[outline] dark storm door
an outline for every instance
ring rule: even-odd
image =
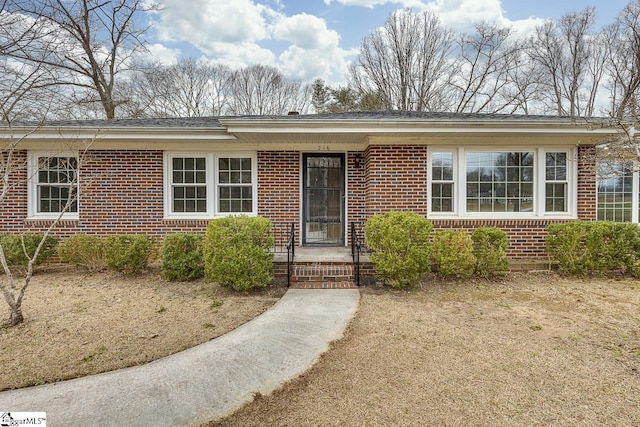
[[[303,220],[302,241],[304,245],[344,245],[345,191],[345,184],[344,177],[345,173],[344,164],[345,156],[341,154],[329,154],[325,155],[313,154],[303,154]]]

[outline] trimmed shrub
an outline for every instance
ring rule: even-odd
[[[161,269],[163,277],[167,280],[172,281],[187,281],[196,279],[204,276],[204,263],[202,251],[202,244],[204,236],[192,233],[177,233],[175,234],[167,235],[164,239],[162,251],[162,262]]]
[[[497,273],[503,273],[509,270],[509,266],[508,259],[506,255],[506,251],[508,246],[508,239],[506,234],[503,230],[493,227],[479,227],[472,232],[471,237],[473,244],[473,253],[476,259],[476,273],[480,276],[486,278],[493,276]]]
[[[142,235],[118,235],[106,237],[105,244],[106,265],[108,269],[127,274],[137,274],[144,270],[147,266],[149,258],[153,249],[153,241],[150,236],[141,234]]]
[[[453,276],[463,278],[468,278],[473,275],[476,264],[476,258],[473,253],[473,243],[469,234],[464,230],[442,230],[435,233],[433,239],[433,259],[437,267],[440,274],[444,276]]]
[[[564,273],[572,275],[603,275],[615,271],[626,271],[634,275],[640,274],[640,227],[636,224],[626,223],[573,221],[569,223],[559,224],[551,224],[548,229],[547,244],[548,251],[558,262],[558,269]]]
[[[610,243],[610,247],[614,252],[613,257],[622,263],[627,272],[636,277],[640,277],[640,225],[633,223],[615,223],[615,237]]]
[[[6,261],[9,266],[22,267],[26,267],[29,261],[25,253],[25,249],[30,258],[33,256],[44,235],[43,233],[28,233],[23,235],[9,234],[4,234],[0,235],[0,245],[2,245]],[[56,249],[58,242],[54,236],[48,234],[40,251],[35,264],[38,265],[44,263],[56,253]]]
[[[430,221],[419,215],[411,212],[390,212],[375,215],[367,221],[365,231],[367,246],[373,251],[369,257],[375,266],[377,278],[385,284],[395,287],[402,287],[415,284],[424,275],[430,271],[430,265],[431,245],[429,239],[433,227]]]
[[[100,271],[105,268],[105,243],[103,239],[97,236],[82,234],[78,234],[65,239],[61,242],[58,248],[58,254],[62,262],[68,262],[92,272]]]
[[[581,221],[577,221],[563,224],[550,224],[548,228],[548,233],[546,241],[547,249],[551,256],[555,258],[558,263],[559,270],[564,273],[576,275],[586,273],[588,269],[588,259],[590,257],[586,250],[586,236],[589,223]]]
[[[203,247],[205,279],[211,282],[218,282],[221,286],[238,291],[246,290],[257,287],[264,287],[273,280],[273,253],[270,251],[274,244],[274,239],[270,232],[272,225],[270,220],[261,217],[234,216],[209,221]]]

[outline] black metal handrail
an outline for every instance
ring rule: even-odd
[[[290,287],[292,271],[293,263],[295,255],[295,224],[292,222],[290,225],[290,230],[288,239],[286,244],[287,252],[287,287]]]
[[[351,226],[351,248],[353,264],[355,280],[358,287],[360,286],[360,262],[361,244],[357,234],[356,227],[356,223],[352,221]]]

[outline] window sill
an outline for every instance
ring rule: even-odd
[[[469,214],[462,215],[456,214],[428,213],[426,218],[435,220],[440,219],[480,220],[561,220],[578,219],[577,215],[566,213],[559,214],[561,213],[542,215],[536,215],[529,213],[522,213],[512,212],[514,213],[486,214],[485,215]]]
[[[65,216],[59,219],[57,217],[35,216],[33,217],[29,217],[25,219],[24,224],[30,226],[34,226],[39,227],[46,226],[46,227],[50,226],[53,222],[57,221],[57,227],[73,227],[77,226],[79,222],[79,218],[76,216]]]

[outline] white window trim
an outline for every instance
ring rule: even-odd
[[[522,146],[491,146],[473,147],[463,146],[455,148],[448,146],[430,146],[428,150],[427,175],[427,186],[429,195],[427,199],[428,217],[436,219],[441,218],[496,219],[558,219],[577,218],[577,151],[575,147],[561,146],[537,146],[533,147],[524,145]],[[533,152],[535,177],[534,183],[534,205],[532,212],[466,212],[466,153],[468,152]],[[431,160],[433,152],[454,152],[454,212],[433,212],[431,202],[432,181],[431,168]],[[545,212],[545,204],[546,162],[539,159],[546,159],[546,152],[567,152],[567,212]]]
[[[77,212],[64,212],[61,217],[59,212],[44,213],[38,212],[38,170],[39,172],[38,158],[43,157],[72,157],[79,158],[79,153],[76,151],[62,151],[58,152],[46,151],[29,151],[27,158],[27,172],[28,176],[27,189],[27,215],[28,219],[36,219],[55,220],[59,218],[66,220],[75,220],[79,219],[79,213],[81,209],[81,199],[80,188],[81,174],[79,169],[77,172],[77,180],[76,184],[77,188]]]
[[[632,222],[637,224],[640,220],[640,214],[639,210],[640,194],[639,188],[640,180],[640,173],[635,169],[633,173],[632,184]],[[597,198],[596,201],[597,204]]]
[[[255,153],[250,153],[233,152],[231,153],[216,153],[214,156],[214,170],[215,192],[213,193],[215,196],[214,208],[215,208],[215,217],[231,216],[242,215],[253,216],[257,216],[257,157]],[[219,191],[221,184],[219,183],[218,158],[251,158],[251,174],[252,180],[251,184],[252,190],[252,212],[219,212]],[[231,186],[246,186],[245,184],[235,185],[229,184]],[[227,184],[222,184],[222,186],[226,186]]]
[[[257,170],[257,152],[181,152],[165,151],[163,158],[164,165],[163,169],[164,207],[164,218],[171,219],[211,219],[219,217],[242,215],[253,216],[257,216],[258,183]],[[206,160],[206,191],[207,195],[206,212],[172,212],[173,201],[172,200],[172,158],[176,158],[193,157],[204,157]],[[242,157],[251,159],[252,165],[251,174],[252,172],[252,212],[238,213],[219,212],[218,199],[219,194],[218,171],[217,166],[219,158],[224,158],[226,157],[233,158]]]
[[[574,175],[573,171],[578,168],[573,167],[575,163],[574,155],[569,149],[556,149],[548,147],[538,149],[538,153],[539,159],[544,159],[545,161],[539,161],[537,172],[540,179],[540,198],[538,205],[538,216],[542,216],[546,217],[555,216],[565,217],[573,211],[572,206],[576,198],[572,190],[571,180]],[[546,204],[546,183],[564,183],[567,185],[566,190],[566,212],[546,212],[545,208]],[[546,154],[548,153],[566,153],[566,180],[562,181],[546,179]],[[577,181],[577,174],[575,180]]]
[[[459,166],[457,161],[458,157],[458,150],[449,148],[444,148],[440,149],[436,148],[429,149],[427,166],[428,186],[428,195],[427,199],[428,211],[432,215],[442,217],[458,217],[458,206],[460,205],[460,201],[458,198],[459,193],[457,184],[460,178],[458,175]],[[434,181],[432,178],[432,167],[433,169],[432,156],[433,153],[452,153],[453,159],[453,189],[452,198],[453,210],[450,212],[442,212],[440,211],[432,212],[432,194],[433,188],[432,184]],[[436,180],[435,182],[446,182],[444,181]]]
[[[213,200],[211,196],[214,192],[210,181],[213,181],[212,170],[212,157],[210,153],[196,152],[165,152],[164,155],[164,218],[201,219],[205,219],[211,217],[211,212],[213,212]],[[172,167],[174,158],[184,158],[186,157],[194,158],[201,157],[205,158],[206,166],[206,187],[207,199],[205,212],[172,212],[173,201],[172,198]]]

